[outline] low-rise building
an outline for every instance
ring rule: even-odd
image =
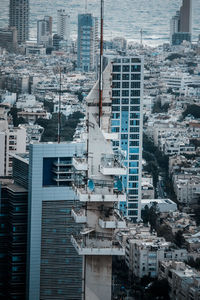
[[[172,244],[171,242],[167,242],[163,237],[158,237],[155,233],[151,234],[149,226],[144,227],[142,224],[138,225],[128,224],[127,225],[129,228],[125,230],[121,230],[120,233],[122,242],[125,246],[125,260],[126,264],[130,271],[135,276],[141,278],[145,276],[149,276],[153,278],[158,277],[158,265],[159,261],[166,260],[175,260],[177,259],[181,261],[187,260],[187,256],[188,254],[186,249],[179,249]]]
[[[185,263],[177,261],[160,261],[159,264],[159,279],[167,279],[170,288],[169,291],[170,295],[170,299],[175,300],[173,299],[180,300],[196,300],[200,299],[200,273],[186,265]]]
[[[156,204],[158,209],[161,213],[166,213],[172,211],[172,212],[177,211],[177,204],[171,200],[169,199],[142,199],[141,202],[141,209],[144,209],[146,205],[147,206],[150,208],[152,205]]]
[[[183,178],[178,178],[175,180],[174,181],[174,190],[176,194],[179,203],[185,206],[189,206],[193,204],[198,204],[200,195],[200,180],[199,176],[190,175],[188,179],[187,177],[189,176],[184,176],[187,178],[181,179]]]

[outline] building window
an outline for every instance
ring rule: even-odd
[[[131,98],[131,104],[140,104],[140,99],[136,98]]]
[[[115,96],[119,97],[120,95],[120,90],[112,90],[112,96],[115,97]]]
[[[123,65],[123,72],[129,72],[130,70],[130,66],[128,65]]]
[[[113,80],[121,80],[121,74],[113,74],[112,79]]]
[[[121,66],[119,65],[113,65],[113,72],[117,73],[115,72],[121,72]]]
[[[115,88],[120,88],[120,82],[113,82],[112,87]]]
[[[130,141],[129,144],[129,146],[139,146],[139,141]]]
[[[132,97],[136,96],[140,96],[140,90],[131,90],[131,95]]]
[[[135,89],[140,88],[140,82],[131,82],[131,88],[137,88]]]
[[[120,104],[120,99],[113,99],[112,102],[112,104]]]
[[[139,65],[132,65],[131,68],[131,72],[139,72],[137,73],[141,72],[141,66]]]
[[[127,98],[122,98],[122,104],[129,104],[129,99]]]
[[[129,80],[130,77],[129,74],[123,74],[122,76],[122,80]]]
[[[125,97],[129,96],[129,90],[122,90],[122,96],[126,96]]]
[[[129,111],[129,107],[127,106],[122,106],[122,111]]]
[[[118,111],[120,111],[120,106],[112,106],[112,110],[113,112]]]
[[[129,82],[122,82],[122,88],[129,88]]]

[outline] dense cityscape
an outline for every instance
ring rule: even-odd
[[[200,34],[197,42],[192,39],[193,17],[192,0],[182,0],[179,10],[174,12],[169,21],[169,41],[161,45],[152,47],[145,43],[143,29],[138,42],[128,41],[123,33],[108,40],[104,36],[104,0],[99,0],[100,6],[95,17],[90,11],[86,0],[84,12],[77,14],[77,38],[71,36],[69,11],[64,7],[57,10],[57,32],[53,34],[54,19],[50,15],[37,20],[37,40],[30,39],[30,18],[31,12],[29,0],[9,0],[9,23],[0,29],[0,299],[5,300],[149,300],[153,299],[200,300]]]

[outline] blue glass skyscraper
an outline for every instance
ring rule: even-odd
[[[126,152],[125,164],[127,168],[127,175],[123,177],[123,183],[127,193],[127,201],[124,203],[120,203],[120,210],[130,219],[135,222],[141,219],[141,184],[142,162],[142,140],[143,118],[143,67],[144,69],[143,57],[119,57],[112,60],[112,132],[119,132],[119,140],[113,142],[114,149],[119,147]]]
[[[78,30],[77,51],[77,65],[78,69],[84,72],[88,72],[94,70],[96,66],[96,59],[98,44],[98,23],[97,18],[94,17],[90,14],[79,14],[78,17]]]

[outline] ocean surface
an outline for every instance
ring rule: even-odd
[[[105,39],[109,39],[118,36],[122,36],[131,41],[140,41],[140,30],[143,29],[143,39],[145,44],[152,45],[157,45],[168,41],[169,39],[170,18],[174,15],[179,8],[183,0],[105,0],[104,36]],[[30,35],[31,39],[36,38],[36,32],[37,20],[41,18],[45,15],[49,15],[53,17],[53,32],[56,32],[57,10],[63,8],[71,15],[71,34],[72,38],[76,38],[77,26],[77,14],[85,12],[85,0],[30,0]],[[197,40],[198,36],[200,33],[200,0],[193,0],[193,40]],[[0,27],[6,26],[8,23],[8,12],[9,0],[0,0]],[[94,16],[99,17],[100,7],[100,0],[88,0],[88,12],[92,12]]]

